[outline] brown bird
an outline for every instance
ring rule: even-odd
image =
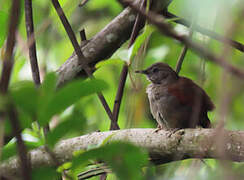
[[[209,96],[205,92],[205,91],[191,80],[185,77],[178,76],[178,75],[169,65],[160,62],[154,64],[145,70],[136,71],[136,73],[141,73],[146,75],[148,79],[151,83],[147,88],[147,92],[150,104],[150,109],[153,116],[156,120],[158,124],[158,129],[174,129],[191,128],[195,128],[198,126],[205,128],[210,128],[210,121],[206,113],[214,109],[214,105],[211,100]]]

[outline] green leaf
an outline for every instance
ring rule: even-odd
[[[82,80],[75,80],[72,82],[59,89],[46,105],[45,108],[40,111],[38,118],[38,122],[39,122],[41,126],[43,126],[48,123],[52,116],[56,114],[60,113],[70,106],[71,105],[78,101],[81,97],[87,96],[94,93],[99,92],[105,89],[107,86],[104,81],[100,80],[97,80],[93,79],[95,80],[90,80],[86,81]]]
[[[61,177],[61,176],[56,170],[54,167],[39,167],[41,168],[36,168],[32,170],[32,179],[35,180],[45,179],[46,180],[51,180],[60,179]]]
[[[132,48],[131,54],[130,57],[130,63],[133,60],[142,44],[144,43],[146,39],[150,37],[150,36],[155,30],[156,29],[152,26],[148,25],[146,25],[144,29],[144,32],[136,38],[136,40],[131,48]]]
[[[18,108],[24,111],[24,113],[28,113],[29,115],[34,116],[36,115],[37,108],[38,92],[38,91],[33,82],[28,81],[24,81],[22,82],[16,83],[11,90],[11,96],[14,102]]]
[[[68,119],[63,122],[62,122],[54,129],[47,134],[46,141],[47,144],[52,147],[56,144],[57,141],[68,133],[77,132],[81,132],[84,128],[85,124],[86,126],[86,121],[84,117],[80,114],[74,113]]]
[[[4,146],[2,150],[1,161],[7,160],[9,158],[16,155],[17,153],[17,149],[16,142],[12,143],[10,141],[10,143]],[[27,148],[27,150],[30,150],[38,147],[42,145],[41,144],[37,142],[33,142],[25,141],[25,144]]]
[[[109,12],[114,14],[114,15],[118,14],[121,10],[121,7],[119,3],[115,0],[102,0],[104,1],[98,0],[91,0],[93,1],[89,1],[86,5],[86,7],[90,10],[94,10],[105,9],[109,11]]]
[[[39,110],[38,112],[38,116],[39,118],[41,113],[45,113],[47,107],[53,97],[54,97],[56,88],[57,77],[55,73],[50,73],[46,75],[44,80],[40,87],[39,92],[40,92],[38,102],[38,106]]]
[[[61,173],[62,172],[66,170],[69,170],[71,168],[72,164],[71,162],[67,162],[63,164],[58,167],[57,171]]]
[[[106,65],[122,65],[126,62],[121,59],[108,59],[103,61],[98,62],[95,66],[97,68],[99,68]]]
[[[149,163],[148,162],[146,153],[142,152],[139,148],[133,145],[126,143],[119,142],[115,142],[110,144],[109,144],[96,149],[93,149],[83,153],[73,159],[72,164],[72,169],[74,173],[78,173],[81,171],[82,167],[84,168],[86,164],[88,164],[90,159],[91,160],[95,160],[104,161],[107,165],[111,167],[112,171],[116,173],[118,178],[121,179],[143,179],[141,168]]]
[[[45,96],[51,93],[55,93],[54,92],[56,88],[57,77],[56,73],[52,72],[53,73],[48,73],[45,77],[45,78],[40,87],[41,93],[44,93],[45,95]]]
[[[1,48],[6,38],[7,33],[6,33],[7,31],[8,25],[7,21],[8,23],[8,14],[5,12],[0,10],[0,22],[1,26],[0,31],[0,46]]]
[[[22,57],[17,58],[16,56],[15,61],[14,68],[13,70],[12,77],[11,77],[13,82],[17,82],[18,81],[20,76],[19,73],[20,71],[24,66],[27,61],[26,58]]]

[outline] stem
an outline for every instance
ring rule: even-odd
[[[33,17],[32,8],[32,0],[25,0],[25,18],[26,24],[27,38],[29,43],[30,41],[31,40],[32,40],[31,44],[29,44],[29,55],[31,67],[32,74],[33,80],[37,87],[40,85],[40,76],[38,64],[36,52],[35,36],[34,33]]]
[[[85,71],[90,78],[94,78],[89,68],[85,62],[82,62],[86,60],[86,59],[80,48],[80,47],[74,33],[69,22],[64,13],[58,1],[59,0],[52,0],[53,6],[54,6],[59,17],[62,22],[67,34],[69,34],[68,35],[73,46],[78,57],[79,63],[79,64],[83,66]],[[112,113],[102,93],[97,93],[98,96],[102,104],[110,119],[112,122],[113,117]]]

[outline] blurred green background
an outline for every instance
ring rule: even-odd
[[[128,76],[118,121],[121,129],[132,128],[156,128],[156,123],[151,116],[145,90],[148,82],[145,77],[132,73],[137,69],[145,68],[156,62],[162,61],[168,63],[171,67],[175,67],[183,45],[175,40],[162,35],[148,23],[139,36],[143,41],[135,41],[139,47],[135,51],[135,46],[128,50],[128,41],[109,59],[108,63],[101,63],[97,64],[98,69],[94,74],[96,78],[105,81],[108,86],[103,92],[110,107],[112,110],[117,88],[121,69],[124,61],[130,64]],[[220,121],[225,121],[225,128],[231,130],[243,130],[244,126],[244,90],[244,84],[242,80],[230,75],[217,65],[202,58],[188,49],[180,75],[190,78],[206,90],[216,106],[216,110],[208,114],[215,127]],[[168,9],[172,13],[177,15],[220,34],[229,36],[238,41],[244,43],[244,25],[242,21],[243,17],[243,9],[242,0],[237,1],[219,0],[214,1],[208,0],[203,1],[197,0],[173,0]],[[72,54],[73,48],[57,15],[49,0],[33,0],[33,7],[37,49],[37,53],[42,79],[50,72],[56,71]],[[114,0],[90,0],[84,7],[79,7],[80,0],[59,0],[78,38],[80,29],[85,28],[88,40],[98,32],[122,11],[122,7]],[[150,167],[152,171],[152,178],[157,179],[219,179],[232,175],[237,178],[243,176],[243,163],[230,163],[227,170],[218,160],[206,160],[207,166],[196,160],[185,160],[180,162],[175,162],[155,167]],[[109,130],[110,121],[96,95],[92,94],[83,98],[52,119],[51,125],[55,127],[58,122],[64,122],[73,117],[81,117],[81,125],[79,130],[67,132],[63,138],[72,137],[84,134],[98,130],[103,131]],[[17,45],[15,53],[15,63],[11,81],[11,87],[23,80],[31,80],[31,73],[28,55],[23,7],[23,0],[21,21],[17,35]],[[220,56],[224,56],[230,63],[240,67],[244,67],[243,53],[233,48],[227,48],[228,54],[222,44],[193,30],[193,40],[205,45],[213,52]],[[9,10],[11,1],[0,0],[0,42],[1,60],[4,49],[4,42],[6,38]],[[43,143],[35,131],[36,125],[24,131],[26,141],[33,141],[39,143],[37,146]],[[190,29],[169,21],[177,32],[183,34],[188,34]],[[234,33],[230,33],[232,26],[236,26]],[[109,175],[107,179],[115,179],[115,175]]]

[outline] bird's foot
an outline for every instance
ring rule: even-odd
[[[156,129],[155,128],[154,133],[156,133],[164,128],[160,125],[158,125]]]
[[[179,130],[181,129],[179,128],[172,128],[168,130],[168,132],[167,137],[170,137]]]

